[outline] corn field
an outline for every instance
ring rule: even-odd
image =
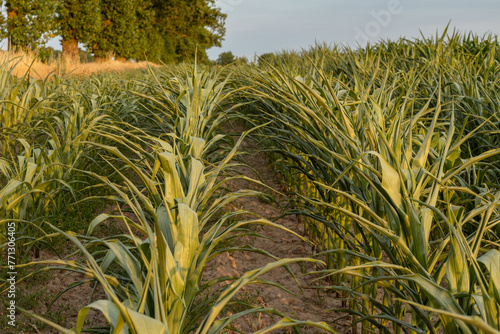
[[[262,65],[236,65],[211,69],[198,65],[147,69],[125,74],[101,74],[83,78],[53,76],[41,81],[11,75],[16,61],[5,61],[0,70],[0,247],[2,270],[0,290],[5,297],[11,287],[6,275],[13,247],[18,286],[46,272],[62,270],[83,278],[64,290],[90,284],[101,296],[80,307],[70,329],[34,310],[18,306],[16,314],[64,333],[235,333],[234,322],[257,313],[274,315],[275,323],[255,333],[302,333],[306,327],[318,333],[335,333],[334,324],[349,322],[343,330],[358,333],[500,333],[500,46],[495,36],[445,34],[426,39],[387,41],[357,49],[318,45],[302,52],[282,52]],[[322,322],[293,318],[274,308],[245,304],[242,312],[226,313],[244,286],[258,284],[281,285],[263,278],[267,272],[299,262],[313,264],[315,269],[304,273],[319,283],[317,292],[342,301],[342,308],[331,310],[332,317]],[[267,217],[254,217],[244,209],[228,210],[228,206],[242,197],[270,197],[250,187],[233,191],[226,184],[236,179],[263,186],[263,180],[234,172],[244,159],[239,146],[250,137],[267,156],[288,200],[282,214],[299,216],[305,233],[301,236]],[[282,230],[315,246],[312,256],[280,259],[273,256],[271,250],[253,249],[238,243],[241,237],[252,235],[256,224]],[[235,277],[223,276],[207,281],[202,278],[208,262],[230,250],[267,254],[271,260],[267,265]],[[70,211],[94,206],[105,202],[117,209],[94,211],[69,226],[64,221]],[[91,309],[105,318],[105,325],[90,327],[87,318]],[[237,136],[226,132],[231,122],[244,123],[247,130]],[[52,251],[58,256],[39,260],[38,253]],[[122,227],[109,233],[108,225],[114,222]],[[59,256],[58,243],[71,250]],[[12,244],[11,226],[15,226],[15,248]]]

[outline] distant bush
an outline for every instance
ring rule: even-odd
[[[52,62],[60,58],[61,56],[61,52],[60,50],[56,50],[51,47],[41,47],[40,49],[39,47],[37,54],[38,54],[38,58],[45,64],[51,63]]]
[[[236,59],[232,52],[231,51],[227,51],[220,54],[216,62],[219,65],[224,66],[232,63],[236,61]]]

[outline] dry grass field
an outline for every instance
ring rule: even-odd
[[[110,60],[103,62],[79,63],[81,62],[68,62],[53,60],[46,63],[39,60],[34,54],[30,53],[0,51],[0,63],[4,64],[8,61],[16,64],[13,74],[19,77],[23,77],[29,70],[29,77],[36,79],[44,79],[53,74],[60,76],[61,75],[83,76],[100,72],[121,72],[127,70],[131,70],[145,68],[149,65],[157,67],[158,65],[147,62],[127,62]]]

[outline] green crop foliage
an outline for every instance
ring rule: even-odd
[[[244,211],[222,213],[226,205],[243,196],[265,196],[257,191],[243,189],[229,193],[225,186],[228,180],[240,179],[264,185],[243,175],[223,176],[240,163],[232,162],[246,133],[237,141],[220,133],[221,124],[237,116],[225,104],[234,93],[221,78],[221,71],[200,70],[195,66],[182,69],[152,69],[126,80],[107,74],[81,80],[56,78],[47,81],[17,82],[5,73],[6,91],[11,93],[3,104],[23,110],[15,118],[5,109],[6,120],[1,129],[3,154],[1,158],[2,186],[0,192],[2,219],[2,251],[7,243],[7,225],[16,222],[17,248],[26,252],[26,246],[52,247],[56,238],[74,246],[72,253],[55,260],[23,261],[16,266],[27,273],[18,283],[29,280],[48,270],[65,270],[83,274],[86,278],[65,288],[63,293],[81,284],[97,284],[105,291],[106,298],[92,301],[79,311],[75,328],[66,329],[56,322],[19,307],[20,311],[64,333],[82,333],[90,309],[99,310],[107,320],[109,327],[92,329],[97,332],[150,333],[218,333],[240,317],[260,313],[276,315],[282,319],[261,333],[285,327],[312,326],[334,333],[327,324],[293,320],[273,309],[247,306],[239,313],[224,317],[220,314],[246,284],[271,284],[286,290],[278,284],[264,280],[260,276],[278,267],[289,269],[288,264],[305,261],[318,263],[322,261],[309,258],[279,259],[264,250],[229,245],[239,236],[248,235],[247,226],[257,224],[271,226],[299,236],[277,224],[262,218],[243,220]],[[222,253],[243,250],[268,255],[272,263],[237,277],[220,277],[202,284],[202,276],[207,262]],[[53,224],[68,216],[62,213],[69,205],[72,210],[83,204],[91,208],[104,201],[118,205],[118,212],[100,214],[90,221]],[[104,236],[95,233],[100,226],[113,220],[122,222],[127,230]],[[210,293],[216,284],[230,282],[214,293]],[[77,231],[65,231],[61,227],[75,228]]]
[[[500,302],[496,280],[499,265],[498,236],[500,185],[498,181],[499,128],[498,89],[500,81],[498,43],[492,36],[479,41],[475,36],[445,35],[417,41],[384,42],[358,50],[331,48],[319,45],[301,53],[289,52],[266,58],[260,69],[246,68],[234,84],[239,87],[246,86],[240,97],[248,106],[241,108],[242,116],[255,125],[268,124],[259,131],[289,189],[292,212],[305,216],[307,233],[319,248],[329,268],[318,272],[325,278],[329,288],[348,300],[353,327],[360,322],[363,334],[374,331],[389,332],[388,323],[394,332],[435,333],[440,327],[447,333],[498,333]]]
[[[80,284],[99,286],[106,296],[82,306],[75,327],[69,329],[32,312],[18,309],[64,333],[96,332],[107,333],[216,333],[231,329],[231,323],[241,317],[264,312],[282,319],[258,334],[291,327],[300,332],[304,325],[333,333],[329,325],[291,319],[278,311],[235,302],[238,293],[246,284],[274,284],[261,278],[267,271],[299,261],[318,263],[313,275],[343,303],[343,322],[348,316],[354,330],[364,333],[500,333],[500,94],[500,49],[496,37],[444,33],[429,39],[388,41],[355,49],[317,45],[309,50],[265,55],[257,65],[234,64],[225,68],[202,69],[197,65],[166,68],[153,68],[124,75],[103,74],[81,79],[54,77],[43,80],[15,79],[10,72],[15,60],[1,66],[0,137],[0,248],[4,251],[8,234],[6,226],[14,221],[24,258],[18,266],[30,281],[39,272],[54,269],[82,273],[86,278],[65,288],[69,290]],[[279,259],[267,251],[239,245],[237,236],[255,235],[251,225],[265,225],[292,232],[264,218],[248,219],[248,211],[227,212],[224,206],[246,195],[272,201],[271,197],[250,189],[228,190],[227,181],[242,180],[266,187],[262,182],[234,172],[241,165],[238,148],[245,136],[251,136],[268,155],[288,194],[287,214],[300,215],[307,235],[300,237],[315,246],[317,258]],[[251,251],[268,256],[274,262],[238,277],[220,277],[205,283],[201,278],[208,261],[227,251]],[[30,247],[52,249],[62,241],[72,250],[55,260],[28,261]],[[224,123],[242,118],[249,127],[238,140],[233,134],[224,134]],[[89,309],[98,310],[107,319],[107,327],[86,329]],[[83,206],[86,218],[109,204],[114,211],[96,212],[92,219],[60,221]],[[224,310],[237,304],[235,314],[224,317]]]

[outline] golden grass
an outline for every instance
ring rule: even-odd
[[[23,77],[29,70],[28,76],[37,79],[46,79],[50,74],[61,75],[65,75],[82,76],[89,75],[93,73],[109,71],[112,72],[119,72],[127,70],[140,69],[149,66],[158,67],[159,65],[149,62],[136,62],[109,61],[94,63],[67,62],[55,60],[45,63],[38,60],[34,54],[28,53],[12,52],[0,51],[0,64],[4,64],[6,61],[10,61],[10,66],[14,66],[13,74],[19,77]]]

